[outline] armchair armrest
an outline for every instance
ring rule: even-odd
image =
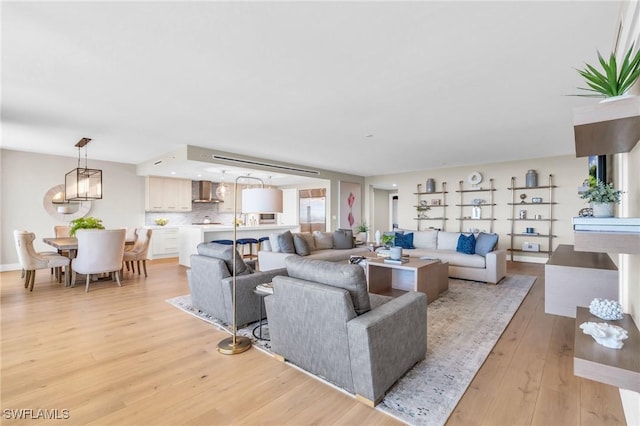
[[[427,346],[427,300],[425,294],[418,292],[409,292],[347,322],[350,357],[355,392],[376,404],[383,396],[387,389],[415,364],[425,358]]]
[[[253,291],[257,285],[271,282],[275,276],[282,275],[286,276],[287,272],[285,268],[263,272],[256,272],[252,274],[240,275],[236,277],[236,303],[237,325],[247,324],[258,320],[255,313],[259,311],[261,300]],[[231,309],[233,297],[233,277],[225,277],[221,282],[223,296],[225,300],[225,304],[229,309],[228,318],[232,318],[232,313]]]

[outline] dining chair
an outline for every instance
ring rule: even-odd
[[[29,287],[30,291],[33,291],[36,270],[52,268],[56,270],[56,277],[60,283],[62,278],[61,267],[69,267],[69,259],[56,253],[48,252],[36,252],[33,246],[33,242],[36,238],[34,233],[26,231],[14,230],[14,238],[19,261],[23,270],[23,278],[25,278],[24,288]]]
[[[136,231],[136,238],[133,247],[129,250],[124,252],[123,260],[125,263],[128,271],[130,264],[132,272],[135,272],[134,262],[137,262],[138,275],[140,275],[140,262],[142,262],[145,277],[147,277],[146,262],[148,256],[148,252],[150,244],[150,240],[152,233],[152,229],[138,228]]]
[[[69,237],[70,235],[70,226],[59,225],[55,225],[53,228],[55,237],[58,238]]]
[[[77,257],[72,261],[71,266],[73,271],[72,284],[72,288],[75,282],[76,273],[85,274],[86,278],[85,292],[88,292],[92,274],[97,274],[110,273],[121,287],[120,273],[124,251],[126,233],[125,229],[104,230],[94,229],[81,229],[76,232],[76,237],[78,241]]]

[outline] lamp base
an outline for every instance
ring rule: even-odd
[[[222,354],[229,355],[238,354],[246,351],[250,348],[252,344],[250,339],[246,337],[240,336],[236,336],[235,346],[233,340],[233,336],[224,339],[219,342],[217,348],[218,352]]]

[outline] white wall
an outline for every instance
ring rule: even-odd
[[[618,168],[616,187],[624,191],[622,199],[622,207],[621,217],[640,217],[640,143],[629,153],[616,155],[616,164]],[[632,255],[624,254],[618,256],[617,262],[621,273],[621,299],[625,312],[630,313],[636,325],[640,327],[640,255]],[[632,425],[640,425],[640,394],[629,390],[620,389],[621,396],[624,408],[627,424]]]
[[[53,186],[64,183],[64,175],[77,166],[77,158],[38,154],[2,149],[0,153],[1,160],[0,229],[2,243],[1,248],[0,266],[3,270],[16,266],[18,261],[13,238],[13,229],[23,229],[36,233],[36,251],[54,250],[40,241],[43,237],[52,236],[54,225],[65,224],[57,221],[47,214],[43,206],[43,196]],[[89,158],[88,167],[103,169],[103,199],[95,201],[88,215],[101,218],[106,228],[114,228],[144,225],[144,178],[137,176],[135,165],[101,161],[93,161]]]
[[[461,179],[466,182],[467,175],[478,170],[483,176],[484,180],[480,186],[486,189],[489,178],[493,178],[496,190],[494,194],[495,210],[494,232],[500,235],[499,248],[509,248],[509,242],[511,207],[507,203],[511,202],[511,191],[507,189],[511,184],[511,177],[517,177],[516,186],[525,186],[525,174],[530,168],[538,171],[538,185],[547,185],[548,175],[552,174],[556,187],[553,200],[558,203],[554,208],[554,217],[558,220],[553,223],[555,238],[553,242],[553,249],[559,244],[573,244],[572,217],[576,216],[579,210],[588,205],[577,195],[577,188],[588,175],[587,159],[570,156],[555,157],[450,168],[436,169],[393,175],[366,177],[366,185],[387,184],[392,182],[396,184],[399,198],[399,227],[407,229],[416,229],[415,211],[417,184],[421,184],[424,191],[426,178],[435,178],[438,191],[443,181],[447,181],[447,212],[446,231],[459,231],[459,222],[455,219],[460,216],[458,208],[454,205],[459,204],[459,194],[455,192]],[[464,227],[469,226],[488,230],[488,222],[465,222]],[[546,261],[546,256],[520,256],[515,259]],[[538,190],[535,195],[540,196],[547,202],[548,192]],[[433,226],[440,227],[441,222],[423,222],[424,227]],[[528,225],[543,230],[546,225],[542,222]],[[514,246],[520,245],[526,239],[518,237]],[[544,244],[546,240],[540,238],[529,241]],[[479,193],[478,198],[487,198],[487,192]],[[483,218],[489,212],[486,206],[483,210]],[[435,216],[440,214],[433,209],[429,214]],[[525,206],[529,213],[533,212],[532,206]],[[543,217],[549,217],[544,209]],[[535,193],[531,191],[529,197]]]

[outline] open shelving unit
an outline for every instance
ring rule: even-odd
[[[418,216],[413,219],[417,221],[417,229],[418,231],[422,230],[422,222],[427,221],[441,221],[441,230],[445,230],[447,221],[446,210],[448,206],[446,202],[446,194],[448,193],[446,189],[446,182],[442,182],[441,191],[429,192],[415,192],[417,199],[415,207]],[[427,217],[426,212],[430,210],[437,211],[442,214],[435,217]],[[438,198],[432,196],[442,196]],[[439,200],[437,203],[433,200]]]
[[[468,189],[464,189],[464,181],[459,181],[459,190],[455,190],[459,195],[459,202],[456,206],[460,207],[460,213],[458,218],[455,219],[459,221],[459,232],[463,232],[464,222],[467,221],[489,221],[489,232],[493,232],[493,224],[495,220],[494,213],[494,208],[496,205],[494,202],[494,193],[496,190],[494,187],[494,180],[489,178],[489,188],[480,188],[482,187]],[[484,207],[489,207],[489,215],[485,217],[474,218],[471,216],[465,216],[464,212],[470,208],[472,208],[477,207],[481,209]],[[477,194],[480,193],[488,193],[489,200],[482,203],[471,203],[465,202],[465,196],[471,193]]]
[[[511,217],[508,219],[511,221],[510,244],[509,250],[512,262],[514,259],[514,253],[523,252],[530,254],[546,254],[548,258],[553,250],[553,238],[557,236],[553,234],[553,222],[557,220],[553,216],[554,210],[554,206],[558,203],[553,201],[554,190],[556,187],[553,183],[553,175],[548,174],[548,185],[540,186],[517,186],[515,177],[511,177],[511,186],[512,202],[508,203],[511,207]],[[519,248],[514,248],[516,239],[521,237],[537,240],[546,241],[546,249],[541,248],[537,251],[530,251]],[[548,207],[547,211],[548,217],[544,218],[527,217],[521,218],[516,213],[517,207],[524,207],[529,206],[538,211],[543,211],[544,207]],[[542,233],[535,233],[517,232],[515,226],[525,224],[537,223],[547,225]],[[525,191],[536,194],[546,190],[548,199],[539,202],[525,201],[528,196]],[[521,201],[517,203],[516,198],[517,196]]]

